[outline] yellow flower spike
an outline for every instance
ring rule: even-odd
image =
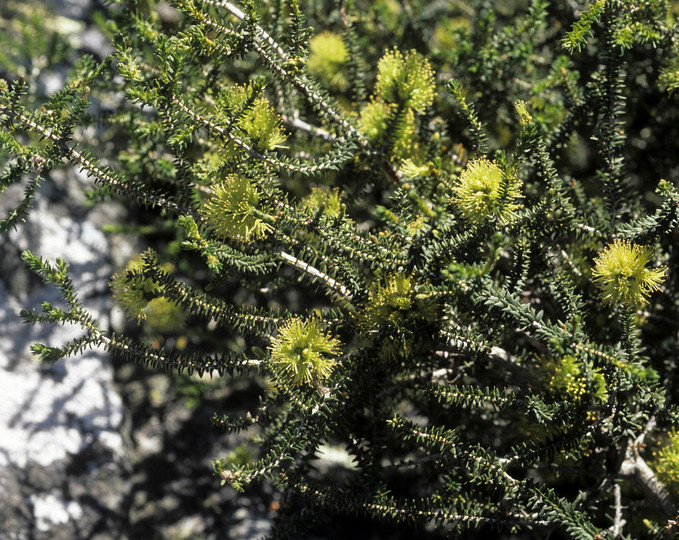
[[[137,323],[145,320],[153,330],[161,332],[168,332],[181,329],[185,321],[185,314],[181,307],[168,298],[156,295],[162,292],[162,288],[159,284],[148,278],[140,280],[128,280],[127,271],[141,270],[142,266],[141,255],[133,259],[122,269],[112,276],[109,284],[116,302],[129,319],[136,319]]]
[[[399,95],[405,102],[407,106],[418,112],[423,112],[433,101],[435,88],[434,79],[434,74],[430,64],[425,58],[415,51],[409,51],[406,56],[405,61],[405,70],[406,74],[404,87],[399,88]]]
[[[650,464],[655,471],[658,477],[669,489],[675,497],[679,495],[679,432],[673,429],[669,434],[665,443],[653,452],[653,458]]]
[[[281,126],[281,122],[278,115],[267,99],[263,97],[259,97],[256,101],[254,107],[246,112],[238,122],[238,126],[246,132],[256,146],[269,150],[273,150],[277,148],[283,148],[286,141],[287,137]]]
[[[371,143],[375,143],[381,140],[388,128],[391,112],[391,105],[380,101],[372,101],[361,110],[358,121],[358,128],[360,132],[366,136]]]
[[[149,301],[145,309],[146,320],[151,329],[158,332],[175,332],[181,330],[184,326],[186,319],[185,313],[181,307],[168,298],[162,297],[158,297]]]
[[[426,177],[432,175],[433,166],[431,161],[421,165],[416,163],[411,159],[405,159],[401,164],[400,169],[399,169],[405,179],[410,180],[419,177]]]
[[[650,247],[632,244],[627,240],[616,240],[610,245],[596,258],[593,273],[594,282],[600,287],[602,300],[608,304],[620,304],[633,308],[638,308],[648,303],[648,295],[653,291],[658,290],[666,275],[666,268],[659,268],[649,269],[645,267],[652,260],[652,251]]]
[[[385,322],[392,323],[404,318],[412,306],[415,292],[414,284],[411,276],[400,273],[395,275],[388,276],[384,284],[376,282],[371,289],[368,302],[361,319],[366,328],[376,328]]]
[[[392,360],[409,354],[416,336],[409,330],[404,331],[403,323],[409,324],[435,320],[438,312],[436,300],[425,294],[418,294],[418,286],[414,277],[401,273],[386,276],[384,280],[373,284],[365,307],[358,316],[358,324],[371,331],[382,329],[392,329],[400,327],[401,331],[398,335],[382,335],[378,354],[382,360]]]
[[[295,384],[300,385],[323,381],[329,377],[334,367],[335,357],[339,354],[341,342],[321,329],[319,321],[314,319],[306,321],[296,318],[291,320],[280,329],[277,337],[273,339],[271,347],[271,358],[275,367],[279,370],[283,376],[290,377]]]
[[[256,96],[250,107],[246,111],[242,110],[251,97],[254,90],[252,86],[245,86],[236,84],[223,89],[219,94],[216,100],[219,106],[220,111],[229,116],[238,112],[239,117],[235,124],[249,143],[261,149],[272,151],[278,148],[282,148],[287,139],[287,135],[281,126],[281,118],[264,95]]]
[[[370,291],[368,301],[364,309],[360,312],[358,320],[362,327],[374,332],[385,325],[392,325],[407,318],[409,311],[413,304],[412,297],[414,293],[411,286],[412,278],[400,273],[388,276],[382,283],[378,282],[374,283]],[[393,361],[409,351],[409,344],[405,341],[394,336],[383,335],[379,344],[378,353],[381,361]]]
[[[376,92],[379,97],[390,103],[398,103],[417,112],[423,112],[433,101],[435,85],[433,71],[428,61],[415,51],[409,51],[405,57],[399,50],[393,50],[387,52],[378,63],[378,72]]]
[[[521,126],[525,126],[532,123],[533,119],[529,111],[526,103],[522,100],[518,100],[515,104],[515,109],[519,117],[520,122]]]
[[[418,162],[424,159],[422,154],[423,147],[419,140],[416,119],[415,115],[412,109],[408,109],[396,125],[394,131],[394,146],[392,150],[392,157],[398,161],[409,159]]]
[[[497,164],[484,158],[470,161],[460,176],[457,184],[453,189],[452,203],[456,206],[462,217],[471,224],[479,225],[489,217],[496,216],[501,224],[509,222],[513,216],[513,212],[520,206],[515,202],[521,195],[519,180],[513,177],[505,188],[501,169]],[[506,189],[506,194],[503,202],[502,195]]]
[[[260,194],[253,182],[249,178],[233,175],[229,175],[220,182],[213,186],[211,195],[204,204],[201,213],[206,217],[209,226],[220,238],[229,239],[239,238],[246,241],[263,238],[272,230],[272,226],[261,218],[263,214],[256,210],[260,200]]]
[[[339,216],[343,212],[344,207],[341,201],[341,196],[338,188],[331,189],[324,187],[313,187],[310,193],[300,201],[300,207],[310,213],[314,213],[322,207],[324,217],[331,218]]]
[[[344,72],[344,68],[349,59],[349,52],[341,36],[328,31],[324,31],[313,38],[309,42],[309,46],[310,54],[307,63],[308,71],[317,78],[329,88],[336,89],[340,91],[344,91],[348,88],[349,84]]]
[[[590,382],[588,383],[582,368],[580,360],[571,355],[566,355],[560,358],[547,360],[542,366],[549,378],[546,386],[555,394],[575,402],[580,402],[585,394],[589,387],[595,402],[602,403],[607,399],[607,391],[605,379],[597,368],[590,368]]]
[[[378,74],[376,92],[380,97],[389,102],[397,102],[398,96],[398,86],[402,83],[405,76],[403,68],[404,59],[402,53],[396,50],[392,50],[387,52],[380,60],[378,64]]]

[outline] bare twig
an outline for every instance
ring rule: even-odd
[[[652,418],[641,435],[628,448],[627,455],[620,468],[620,475],[634,480],[647,499],[649,500],[663,512],[668,519],[675,519],[679,514],[679,508],[662,482],[657,477],[653,471],[639,454],[639,448],[646,434],[654,428],[655,424],[655,418]]]
[[[613,489],[614,493],[615,509],[614,523],[612,532],[615,539],[620,535],[624,522],[622,519],[622,517],[621,489],[619,484],[615,484]]]

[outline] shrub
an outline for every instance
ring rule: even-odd
[[[36,344],[33,351],[52,363],[94,345],[154,369],[224,377],[247,376],[259,387],[262,405],[241,417],[214,416],[215,427],[229,431],[251,430],[258,435],[238,459],[215,457],[214,468],[221,481],[239,490],[268,477],[286,495],[276,517],[277,536],[311,535],[325,517],[351,515],[442,536],[464,532],[467,538],[504,534],[525,538],[669,538],[677,535],[676,481],[662,464],[660,481],[644,462],[644,448],[677,424],[678,241],[677,132],[675,4],[658,0],[550,3],[543,0],[491,3],[290,0],[236,5],[226,0],[172,0],[177,18],[161,19],[154,1],[120,1],[112,3],[105,29],[113,38],[116,53],[101,62],[82,57],[61,90],[37,104],[30,79],[7,76],[0,87],[1,147],[6,165],[0,185],[25,184],[25,198],[0,225],[5,231],[22,221],[40,184],[52,168],[65,164],[81,169],[98,185],[93,198],[120,198],[150,209],[145,217],[163,223],[165,234],[113,283],[119,302],[139,318],[157,298],[182,315],[183,348],[158,347],[102,331],[69,283],[67,262],[24,253],[25,263],[61,290],[65,304],[21,313],[26,322],[80,325],[84,337],[55,349]],[[89,113],[92,97],[116,102],[112,113],[100,119],[115,153],[104,157],[86,148],[81,129],[94,121]],[[314,469],[323,450],[331,446],[349,456],[339,481]]]

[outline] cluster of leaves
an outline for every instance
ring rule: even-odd
[[[28,212],[40,175],[65,162],[82,170],[97,184],[99,197],[119,197],[149,208],[170,238],[173,265],[167,266],[152,249],[114,279],[114,293],[133,318],[142,316],[157,298],[185,317],[186,347],[159,347],[103,332],[76,297],[63,260],[54,265],[28,253],[26,263],[62,290],[68,309],[48,305],[23,315],[28,322],[70,323],[82,326],[85,336],[60,348],[34,347],[45,361],[55,361],[96,345],[153,368],[229,378],[235,373],[251,378],[261,391],[261,406],[241,417],[214,417],[215,425],[229,431],[251,429],[255,435],[244,459],[215,459],[215,473],[237,490],[268,477],[286,494],[275,524],[279,536],[304,533],[327,515],[358,515],[443,535],[462,531],[483,538],[500,530],[530,538],[553,532],[575,539],[672,536],[676,508],[658,481],[621,494],[620,483],[643,477],[624,473],[641,461],[642,441],[676,425],[679,300],[677,234],[679,199],[675,175],[676,101],[671,92],[677,29],[667,2],[650,0],[550,3],[543,0],[491,3],[290,0],[236,5],[226,0],[172,0],[177,19],[162,21],[153,2],[119,1],[106,30],[114,37],[115,57],[100,64],[83,58],[63,89],[34,110],[26,107],[27,84],[19,79],[0,85],[0,142],[7,164],[0,185],[26,184],[24,200],[0,228],[14,227]],[[120,153],[106,161],[84,149],[78,128],[88,122],[89,92],[124,97],[109,118]],[[322,446],[337,446],[351,461],[339,483],[313,471]],[[657,454],[665,479],[676,452]]]

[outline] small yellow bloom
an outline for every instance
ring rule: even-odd
[[[389,125],[392,107],[388,104],[378,100],[374,100],[362,108],[359,116],[358,123],[359,131],[365,135],[369,141],[373,143],[381,141],[385,134]]]
[[[207,219],[208,224],[215,234],[222,238],[240,238],[246,241],[263,238],[272,230],[272,226],[261,218],[262,213],[257,213],[257,207],[260,201],[260,194],[253,181],[245,177],[234,175],[228,175],[212,187],[211,195],[204,204],[201,212]]]
[[[343,211],[343,205],[341,201],[341,196],[338,188],[331,189],[324,187],[313,187],[311,191],[300,203],[300,207],[306,211],[311,213],[315,213],[322,207],[324,217],[331,218],[339,216]]]
[[[162,296],[163,287],[149,278],[141,279],[128,279],[128,271],[141,271],[143,266],[141,255],[133,259],[122,269],[112,276],[109,284],[116,302],[130,319],[136,319],[138,323],[145,320],[152,330],[160,332],[170,332],[179,330],[183,327],[186,317],[182,308],[169,298]]]
[[[266,97],[262,95],[253,96],[254,89],[252,85],[245,86],[237,84],[223,88],[215,99],[218,110],[227,119],[237,115],[235,126],[239,131],[238,135],[257,148],[272,151],[278,148],[283,148],[288,136],[281,126],[281,118]]]
[[[515,108],[519,116],[520,124],[524,126],[529,124],[534,120],[529,112],[526,102],[522,100],[518,100],[515,104]]]
[[[349,86],[349,82],[346,77],[345,68],[349,60],[349,52],[341,36],[328,31],[324,31],[310,40],[309,45],[310,54],[307,64],[308,71],[317,78],[329,88],[341,91],[347,90]]]
[[[673,429],[668,435],[667,440],[664,445],[653,452],[653,458],[650,464],[655,471],[660,480],[667,486],[675,497],[679,494],[679,432]]]
[[[424,111],[433,101],[435,88],[433,71],[428,61],[414,50],[408,52],[405,56],[398,50],[387,51],[378,64],[378,74],[376,92],[383,100],[389,103],[399,103],[420,113]]]
[[[271,358],[275,367],[280,370],[282,375],[290,377],[295,384],[301,385],[323,380],[329,377],[332,371],[335,361],[334,357],[338,355],[340,350],[340,341],[322,330],[318,321],[314,319],[306,321],[296,318],[291,320],[280,329],[277,337],[273,339],[271,349]]]
[[[452,203],[456,206],[462,217],[471,224],[480,225],[489,217],[494,216],[498,218],[501,224],[510,221],[514,211],[520,206],[515,202],[521,195],[519,180],[512,177],[506,187],[500,167],[495,163],[483,158],[470,161],[460,176],[459,180],[453,191]]]
[[[648,303],[648,295],[653,291],[658,290],[666,275],[666,268],[659,268],[649,269],[645,267],[652,259],[652,251],[650,247],[632,244],[626,240],[616,240],[610,245],[596,259],[593,274],[594,281],[600,288],[603,301],[609,304],[622,304],[634,308],[638,308]]]
[[[365,306],[358,316],[358,322],[368,331],[386,330],[388,335],[382,334],[381,338],[379,355],[382,360],[392,360],[409,354],[416,337],[408,327],[425,321],[431,322],[437,318],[438,306],[435,300],[425,293],[419,293],[419,287],[414,277],[402,273],[387,276],[379,282],[375,282],[372,286]],[[392,331],[399,329],[396,333]]]

